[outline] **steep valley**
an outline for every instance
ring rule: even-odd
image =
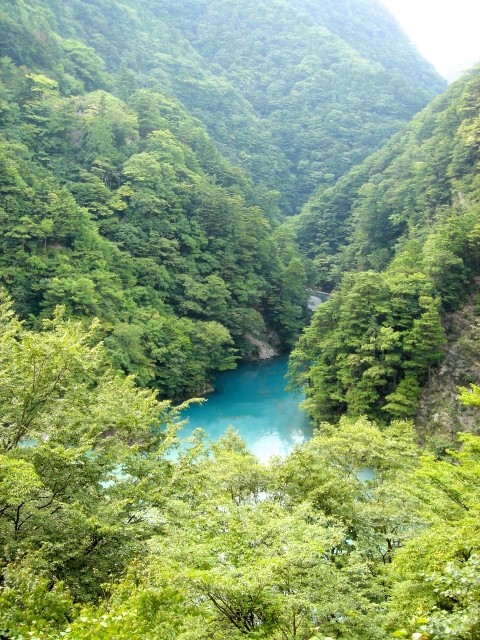
[[[0,638],[7,640],[370,640],[479,640],[480,548],[479,322],[480,234],[480,66],[449,86],[417,52],[382,2],[372,0],[5,0],[0,3],[0,584]],[[203,424],[198,399],[220,380],[209,424]],[[206,436],[246,417],[247,444],[234,429]],[[279,360],[255,365],[261,357],[282,352]],[[294,393],[301,397],[309,418],[298,411]],[[289,353],[288,395],[282,388]]]

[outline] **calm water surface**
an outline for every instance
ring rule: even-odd
[[[182,415],[190,421],[180,434],[185,437],[191,434],[193,430],[200,427],[205,430],[210,439],[216,440],[232,425],[246,442],[249,449],[262,461],[266,461],[273,455],[285,456],[298,444],[312,436],[312,429],[308,417],[298,406],[303,397],[300,393],[285,392],[288,357],[282,356],[256,364],[242,364],[234,371],[225,372],[219,375],[215,383],[216,391],[208,396],[203,405],[194,405]]]

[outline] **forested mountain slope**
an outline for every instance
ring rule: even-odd
[[[312,413],[319,419],[348,412],[354,415],[370,414],[382,419],[415,415],[420,387],[431,375],[432,367],[441,361],[445,339],[440,321],[441,313],[459,308],[478,273],[480,253],[479,220],[480,185],[478,175],[480,68],[476,67],[430,105],[387,145],[341,179],[333,188],[320,191],[307,205],[299,218],[293,222],[303,251],[315,262],[320,285],[338,287],[330,302],[321,306],[294,353],[292,375],[297,382],[309,380],[308,401]]]
[[[304,321],[307,271],[288,229],[278,228],[279,202],[300,203],[311,190],[323,182],[328,166],[329,182],[379,144],[443,85],[411,47],[388,16],[376,4],[344,6],[350,32],[329,3],[299,5],[283,2],[255,5],[233,3],[118,1],[7,0],[0,9],[0,137],[2,172],[0,203],[4,231],[0,250],[0,282],[13,296],[16,310],[34,326],[62,303],[70,316],[86,319],[99,316],[113,365],[158,389],[164,397],[186,397],[207,388],[213,372],[235,366],[235,357],[256,355],[250,337],[264,340],[273,329],[282,348],[292,346]],[[378,60],[378,38],[385,39],[402,54],[394,64],[388,51]],[[366,34],[353,36],[360,27],[356,8],[363,8]],[[372,57],[367,56],[366,41],[372,40]]]
[[[9,0],[0,12],[0,52],[18,63],[45,67],[65,86],[70,82],[65,73],[79,78],[87,90],[106,87],[100,57],[117,77],[116,91],[123,99],[135,86],[153,88],[176,98],[201,119],[225,156],[247,169],[258,185],[280,191],[285,212],[295,211],[319,185],[330,184],[382,143],[445,86],[443,82],[413,48],[388,12],[375,0],[309,1],[275,0],[267,2],[190,0],[180,3],[167,0],[94,1],[74,0],[66,4],[57,0]],[[77,41],[94,48],[96,56]]]
[[[72,97],[61,95],[56,81],[3,60],[0,71],[3,92],[0,146],[2,173],[0,201],[3,230],[0,257],[0,281],[12,294],[21,316],[33,322],[51,313],[57,304],[65,306],[69,315],[80,318],[100,317],[114,364],[127,372],[136,374],[142,384],[154,384],[164,396],[179,397],[201,391],[214,371],[234,366],[233,337],[242,353],[249,349],[245,334],[265,335],[267,322],[288,344],[300,326],[303,317],[305,278],[293,244],[287,236],[279,237],[277,245],[269,218],[249,179],[222,158],[198,121],[177,103],[153,91],[140,90],[131,97],[131,107],[102,90]],[[295,282],[291,273],[301,276]]]
[[[214,63],[242,95],[246,96],[255,113],[271,132],[288,161],[294,179],[288,187],[295,208],[319,185],[332,183],[371,150],[381,145],[400,125],[406,114],[418,111],[425,99],[443,87],[430,68],[406,39],[391,16],[378,1],[306,1],[294,2],[282,0],[234,3],[228,0],[204,1],[184,4],[170,3],[171,16],[182,15],[189,39],[209,63]]]
[[[19,314],[34,324],[62,303],[70,316],[82,318],[100,317],[113,364],[128,373],[135,373],[142,384],[152,384],[167,398],[193,395],[205,388],[214,372],[235,366],[235,356],[253,352],[245,336],[264,337],[268,329],[275,329],[284,345],[292,342],[301,325],[305,306],[305,276],[294,246],[287,236],[274,239],[275,198],[255,190],[249,177],[222,157],[203,127],[179,102],[151,89],[131,90],[128,104],[109,93],[116,81],[104,71],[104,63],[92,50],[74,40],[62,40],[42,26],[42,19],[16,4],[6,6],[37,31],[22,31],[22,21],[4,20],[3,27],[11,34],[1,42],[14,59],[2,58],[0,65],[0,146],[1,166],[0,207],[3,229],[0,257],[0,282],[12,293]]]

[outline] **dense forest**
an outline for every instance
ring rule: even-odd
[[[15,640],[233,640],[243,638],[274,640],[479,640],[479,581],[480,437],[462,415],[480,408],[479,380],[465,371],[453,393],[459,400],[454,430],[440,434],[435,423],[418,428],[422,396],[452,359],[451,318],[470,317],[464,351],[477,341],[480,229],[479,218],[480,66],[448,88],[425,62],[378,0],[70,0],[4,0],[0,9],[0,441],[0,638]],[[261,465],[233,429],[212,444],[200,430],[183,442],[181,411],[210,388],[216,373],[256,357],[263,341],[290,353],[289,386],[302,388],[316,435],[289,455]],[[332,293],[310,318],[307,307],[308,286]]]
[[[480,68],[476,68],[431,104],[383,148],[347,174],[332,188],[319,191],[291,223],[302,250],[319,267],[314,271],[320,285],[336,289],[334,295],[318,312],[293,353],[291,372],[293,385],[309,381],[307,407],[316,420],[330,419],[345,413],[384,420],[415,416],[420,388],[443,357],[445,336],[441,320],[442,314],[458,309],[475,286],[480,264],[478,163]]]
[[[478,637],[478,540],[479,436],[462,434],[460,452],[450,451],[440,459],[419,449],[412,424],[400,420],[383,427],[365,419],[342,419],[336,427],[325,424],[315,437],[284,460],[278,459],[268,466],[260,464],[232,430],[211,446],[198,434],[191,439],[189,450],[177,447],[178,411],[109,368],[107,355],[97,339],[98,323],[86,329],[60,311],[37,334],[27,329],[15,318],[9,299],[3,296],[0,315],[2,428],[0,529],[3,543],[0,600],[0,627],[5,638],[154,639],[298,638],[302,639],[411,637],[468,639]],[[464,393],[464,401],[480,406],[480,389]],[[361,478],[366,468],[370,479]]]

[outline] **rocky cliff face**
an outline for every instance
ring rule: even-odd
[[[442,364],[425,386],[422,392],[419,411],[417,417],[417,428],[422,440],[432,440],[434,447],[440,448],[454,443],[456,431],[480,433],[480,413],[477,407],[466,407],[458,401],[458,387],[478,383],[480,376],[480,298],[477,281],[477,291],[472,294],[467,304],[461,310],[445,316],[445,325],[448,337],[447,353]]]
[[[264,341],[248,333],[245,337],[248,342],[257,350],[257,354],[256,359],[261,360],[266,360],[280,355],[279,344],[279,337],[271,331]]]

